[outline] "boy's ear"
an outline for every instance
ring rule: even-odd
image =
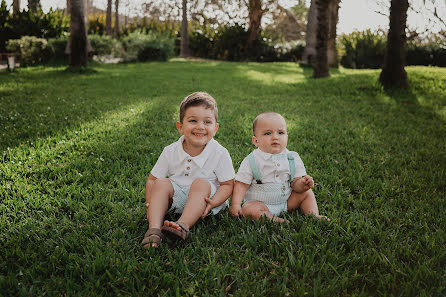
[[[252,142],[257,148],[258,146],[258,141],[256,137],[254,135],[252,138]]]
[[[181,122],[177,121],[176,124],[177,129],[181,135],[182,134],[183,134],[182,130],[182,126]]]
[[[219,127],[219,125],[220,124],[216,123],[215,131],[214,136],[217,132]]]

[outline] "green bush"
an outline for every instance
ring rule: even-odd
[[[289,61],[296,62],[300,60],[305,47],[305,42],[301,41],[296,41],[294,42],[290,42],[282,44],[278,44],[274,47],[278,56],[278,61]]]
[[[343,34],[340,38],[339,42],[341,49],[342,56],[341,61],[341,65],[347,68],[355,68],[359,69],[368,68],[376,69],[381,68],[383,63],[386,45],[386,36],[380,32],[374,33],[370,30],[359,32],[354,32],[350,34]]]
[[[60,36],[62,37],[48,39],[48,42],[47,46],[50,53],[51,59],[58,60],[66,60],[67,58],[67,54],[65,54],[66,44],[67,46],[68,37],[66,36]]]
[[[23,36],[22,38],[9,40],[7,43],[6,49],[20,56],[21,65],[32,65],[37,63],[44,62],[48,61],[51,55],[49,50],[47,46],[47,40],[43,38],[39,38],[32,36]]]
[[[87,31],[89,35],[92,34],[103,35],[105,32],[106,27],[105,20],[103,16],[99,16],[97,17],[90,17],[89,19]]]
[[[214,48],[213,42],[213,38],[208,35],[210,34],[205,34],[202,30],[198,29],[190,34],[189,37],[189,45],[190,53],[194,56],[206,58],[212,58],[213,46]]]
[[[116,39],[106,35],[98,35],[94,34],[88,36],[91,45],[94,51],[89,54],[91,55],[95,55],[99,56],[110,55],[120,56],[123,55],[123,51],[122,44]]]
[[[124,48],[125,52],[123,57],[125,62],[138,61],[150,61],[148,60],[166,61],[169,57],[173,56],[174,50],[174,38],[157,33],[153,32],[149,32],[149,34],[144,34],[140,32],[133,32],[127,36],[122,39],[122,44]]]
[[[429,65],[433,66],[446,67],[446,49],[441,43],[435,42],[430,42],[425,44],[420,44],[408,43],[406,50],[406,65]]]

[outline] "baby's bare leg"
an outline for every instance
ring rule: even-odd
[[[306,191],[301,193],[294,192],[293,190],[287,202],[288,211],[292,211],[300,208],[304,215],[309,215],[311,214],[315,216],[320,219],[328,219],[324,216],[319,215],[319,212],[316,200],[313,191],[310,189]]]
[[[265,204],[261,202],[257,201],[251,201],[249,202],[244,204],[242,210],[243,214],[246,218],[250,217],[255,220],[259,220],[262,216],[266,216],[269,219],[275,222],[283,223],[285,221],[282,218],[272,215]]]
[[[161,228],[163,222],[164,216],[168,209],[169,205],[169,200],[173,198],[174,191],[173,187],[169,179],[165,178],[159,178],[154,181],[153,186],[151,190],[151,200],[149,208],[149,228]]]
[[[211,191],[211,186],[208,180],[204,179],[196,179],[191,185],[187,201],[181,216],[177,221],[183,223],[189,228],[193,226],[202,215],[205,209],[207,204],[204,198],[209,198]],[[164,224],[166,226],[176,228],[177,230],[181,230],[180,226],[174,222],[165,221]]]

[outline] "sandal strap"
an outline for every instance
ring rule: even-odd
[[[185,235],[189,235],[190,232],[185,224],[181,222],[177,221],[176,224],[178,224],[182,230],[187,234]]]
[[[161,229],[157,228],[149,228],[145,234],[144,238],[145,237],[153,235],[156,235],[160,237],[161,238],[165,237],[164,236],[162,232],[161,233]]]
[[[159,245],[164,237],[160,229],[156,228],[149,228],[145,234],[143,240],[142,239],[141,245],[145,245],[152,242],[153,243],[155,243]]]

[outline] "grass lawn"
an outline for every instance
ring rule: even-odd
[[[0,296],[96,296],[153,296],[160,295],[193,296],[446,296],[446,68],[407,67],[411,89],[407,91],[384,91],[377,82],[380,70],[332,69],[329,79],[312,79],[312,70],[293,63],[265,63],[190,62],[175,60],[167,63],[96,65],[93,71],[82,74],[67,73],[60,67],[18,69],[16,73],[0,72]],[[144,184],[163,147],[177,140],[179,135],[175,127],[180,101],[192,91],[208,91],[218,101],[220,128],[215,138],[230,151],[236,171],[245,156],[254,148],[251,142],[251,122],[258,113],[271,110],[281,113],[287,120],[289,137],[288,148],[298,152],[318,186],[314,188],[320,211],[333,220],[327,223],[293,213],[287,214],[288,223],[255,222],[231,218],[227,212],[199,221],[187,243],[171,248],[166,243],[158,250],[145,250],[139,245],[146,230],[144,199]]]

